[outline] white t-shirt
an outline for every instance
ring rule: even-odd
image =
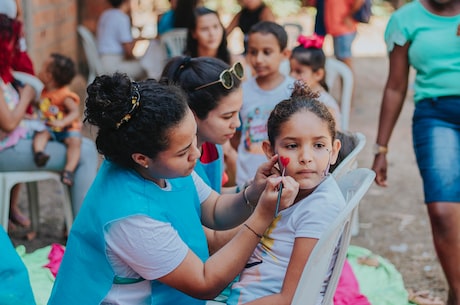
[[[259,166],[268,159],[262,151],[262,141],[268,139],[266,124],[269,116],[274,107],[280,102],[290,97],[295,80],[289,76],[285,76],[284,81],[277,87],[272,90],[264,90],[259,87],[255,78],[250,78],[242,84],[243,94],[243,104],[240,111],[241,125],[241,137],[238,151],[236,181],[237,185],[242,186],[249,180],[253,178]]]
[[[150,304],[151,280],[159,278],[173,271],[184,260],[189,248],[182,240],[175,229],[168,223],[158,221],[144,215],[137,215],[122,219],[111,224],[105,232],[106,248],[107,256],[116,275],[129,278],[137,278],[141,277],[147,280],[135,284],[123,285],[113,284],[111,289],[102,304],[120,305],[143,304]],[[198,195],[199,200],[202,204],[209,196],[213,190],[193,171],[192,176]],[[167,187],[162,191],[170,191],[171,186],[166,179]],[[162,248],[157,245],[164,245]]]
[[[246,303],[261,297],[279,293],[281,290],[294,245],[295,239],[299,237],[319,239],[345,206],[345,200],[334,178],[330,174],[316,189],[313,193],[289,208],[281,211],[279,215],[265,232],[264,236],[261,240],[250,258],[246,267],[241,273],[239,281],[233,284],[230,297],[226,304],[233,305]],[[329,275],[325,280],[321,294],[317,299],[320,305],[332,270],[328,270]]]
[[[123,43],[129,43],[133,41],[131,30],[131,24],[129,16],[120,10],[115,8],[111,8],[103,12],[99,20],[97,30],[97,46],[99,54],[104,55],[120,55],[124,54]]]
[[[0,14],[4,14],[8,16],[11,19],[16,19],[17,13],[17,9],[16,2],[13,0],[0,0]]]

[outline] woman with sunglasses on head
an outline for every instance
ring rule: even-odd
[[[197,7],[194,11],[192,22],[188,30],[185,54],[192,57],[211,57],[218,58],[230,65],[240,61],[246,67],[244,56],[231,54],[227,46],[227,35],[217,12],[205,7]],[[236,150],[231,147],[230,142],[226,142],[223,146],[225,158],[225,174],[228,178],[226,183],[227,187],[235,185],[236,167],[236,163],[237,155]]]
[[[193,171],[200,153],[196,146],[197,123],[187,103],[187,97],[179,87],[159,84],[154,80],[132,83],[126,74],[100,75],[88,88],[88,97],[86,101],[85,120],[98,127],[96,145],[105,158],[70,233],[64,257],[48,304],[70,305],[91,304],[196,304],[205,305],[205,300],[214,297],[233,279],[246,262],[264,231],[272,220],[275,209],[279,183],[283,182],[282,208],[292,205],[298,187],[290,178],[268,177],[278,157],[273,158],[259,169],[254,183],[246,192],[247,198],[240,194],[218,195]],[[226,229],[244,221],[245,225],[221,251],[209,257],[202,225],[215,229]],[[253,212],[246,199],[258,203]]]
[[[221,192],[224,160],[222,145],[226,144],[235,133],[236,129],[241,125],[238,114],[242,104],[242,90],[240,86],[244,73],[243,66],[238,62],[231,66],[216,58],[208,57],[191,58],[187,57],[175,57],[167,64],[162,74],[163,80],[177,84],[188,94],[189,105],[193,112],[197,123],[197,145],[203,154],[197,162],[196,171],[216,192]]]
[[[243,66],[238,62],[231,67],[217,58],[207,57],[192,58],[188,57],[176,57],[167,64],[163,72],[163,80],[181,86],[188,96],[189,106],[194,114],[197,124],[197,147],[202,151],[195,167],[197,173],[215,192],[232,193],[238,192],[236,187],[222,187],[225,183],[225,176],[224,167],[225,159],[223,147],[235,133],[236,129],[241,125],[238,114],[242,104],[242,89],[240,85],[244,74]],[[208,241],[209,253],[213,253],[229,240],[235,234],[229,231],[224,233],[211,230],[205,228],[205,233]]]

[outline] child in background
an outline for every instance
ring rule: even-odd
[[[317,93],[313,93],[304,83],[299,81],[295,85],[291,98],[280,102],[272,112],[267,122],[268,140],[263,143],[264,152],[269,159],[276,154],[290,160],[284,169],[280,163],[280,169],[299,183],[299,192],[292,206],[280,212],[272,222],[240,275],[240,280],[232,286],[232,291],[227,304],[231,305],[240,304],[290,304],[308,258],[318,240],[345,206],[345,200],[333,176],[328,174],[329,166],[336,163],[341,144],[336,137],[335,121],[325,105],[317,100]],[[310,296],[317,299],[316,304],[321,304],[324,293],[325,284],[319,296]]]
[[[340,123],[340,109],[334,97],[328,93],[329,89],[325,81],[325,69],[326,57],[322,49],[324,37],[314,34],[311,36],[304,36],[300,35],[298,38],[299,45],[292,50],[290,58],[290,75],[298,80],[304,81],[313,91],[317,91],[320,95],[318,99],[326,105],[334,117],[337,129],[339,129]]]
[[[241,10],[234,17],[228,26],[226,30],[228,36],[233,31],[235,27],[239,27],[244,35],[244,54],[246,54],[248,49],[247,50],[248,35],[251,27],[261,21],[275,21],[275,17],[271,9],[261,0],[240,0],[237,2],[241,5]]]
[[[262,21],[252,27],[249,33],[247,60],[256,73],[255,77],[250,78],[243,83],[243,105],[240,112],[241,124],[241,131],[237,133],[232,141],[233,147],[238,149],[236,180],[237,185],[241,187],[253,176],[258,166],[263,163],[266,159],[262,149],[262,142],[267,139],[266,124],[268,117],[276,104],[289,97],[295,80],[289,76],[283,75],[279,70],[280,64],[287,56],[287,33],[281,25],[267,21]]]
[[[41,100],[39,106],[40,114],[49,128],[44,130],[35,132],[33,143],[34,156],[34,160],[37,166],[41,167],[45,166],[49,159],[49,155],[44,153],[47,142],[51,139],[63,142],[67,147],[67,162],[61,174],[61,179],[64,184],[71,186],[73,183],[73,175],[79,161],[80,156],[81,136],[81,124],[79,108],[80,99],[78,95],[70,91],[68,87],[76,73],[75,67],[73,61],[68,57],[58,54],[51,54],[51,56],[44,62],[38,75],[45,87],[41,95]]]

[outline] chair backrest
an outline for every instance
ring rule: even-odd
[[[356,168],[358,167],[357,158],[357,157],[364,147],[366,142],[366,138],[365,135],[359,132],[354,133],[354,134],[357,140],[356,146],[353,149],[340,163],[332,172],[332,175],[337,179],[339,178],[351,170]]]
[[[187,28],[175,28],[161,35],[160,37],[162,44],[166,47],[167,53],[169,58],[177,56],[183,55],[185,50],[187,37]]]
[[[286,32],[288,36],[288,40],[287,47],[290,51],[291,50],[297,45],[297,40],[298,36],[302,34],[303,30],[303,26],[301,24],[293,22],[287,22],[282,24],[282,25]]]
[[[346,200],[347,204],[336,219],[318,241],[308,259],[297,287],[291,305],[314,305],[319,295],[338,244],[338,250],[335,262],[333,262],[333,269],[326,290],[322,304],[327,305],[331,305],[338,281],[346,256],[347,249],[351,239],[350,228],[351,218],[355,209],[358,207],[361,200],[373,182],[375,174],[372,170],[364,168],[357,168],[338,178],[337,182]]]
[[[353,84],[354,80],[352,71],[347,65],[340,61],[336,59],[332,58],[327,58],[325,67],[326,73],[326,82],[329,88],[333,87],[334,83],[338,78],[342,79],[341,97],[340,101],[341,117],[341,130],[349,130],[349,120],[351,107],[351,103],[353,88]]]
[[[85,52],[86,57],[89,71],[87,79],[88,84],[93,82],[96,76],[104,74],[104,70],[101,62],[97,48],[96,40],[94,36],[89,29],[82,25],[78,25],[77,30],[80,36],[82,41],[82,45]]]

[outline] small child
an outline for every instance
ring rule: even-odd
[[[287,33],[282,26],[274,22],[262,21],[253,26],[249,32],[247,60],[255,72],[255,77],[249,79],[243,83],[243,105],[240,112],[241,122],[241,131],[231,140],[234,148],[238,147],[238,152],[236,180],[237,185],[241,187],[247,183],[254,175],[258,166],[265,162],[265,157],[262,148],[262,142],[267,139],[266,123],[271,111],[279,101],[289,98],[295,79],[284,75],[279,70],[281,62],[288,57],[287,43],[288,39]]]
[[[298,80],[303,80],[313,91],[317,91],[321,94],[318,99],[326,105],[334,117],[338,130],[340,125],[340,109],[334,97],[328,93],[329,89],[325,81],[325,69],[326,57],[322,49],[324,37],[314,34],[311,36],[306,36],[300,35],[298,38],[299,45],[292,50],[290,58],[290,75]]]
[[[328,174],[329,165],[336,163],[341,144],[336,137],[335,121],[325,105],[317,100],[317,94],[312,92],[303,82],[298,81],[295,85],[291,98],[281,102],[274,108],[267,122],[268,140],[263,142],[263,150],[268,158],[277,154],[280,160],[289,158],[285,168],[279,163],[280,168],[287,176],[291,176],[299,185],[299,192],[292,206],[279,212],[264,234],[240,276],[240,280],[232,286],[231,294],[227,302],[228,305],[245,304],[290,304],[308,258],[318,240],[345,206],[345,200],[333,176]],[[317,299],[316,304],[321,304],[324,291],[318,296],[310,296]]]
[[[33,140],[34,160],[37,166],[41,167],[45,166],[49,159],[49,155],[44,152],[47,142],[51,139],[63,142],[67,147],[67,162],[61,175],[61,179],[64,184],[71,186],[73,183],[73,174],[79,161],[80,156],[81,134],[81,124],[79,108],[80,99],[78,95],[70,91],[68,86],[76,74],[74,63],[70,58],[59,54],[52,54],[49,58],[45,60],[38,75],[39,79],[43,82],[45,87],[41,95],[41,100],[39,106],[40,115],[45,121],[48,128],[41,131],[36,131]]]

